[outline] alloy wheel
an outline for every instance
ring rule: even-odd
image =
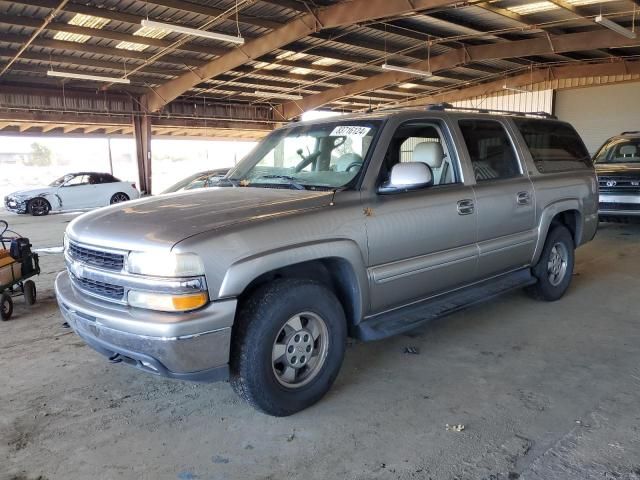
[[[309,312],[303,312],[292,317],[286,322],[279,332],[274,342],[272,350],[272,366],[276,379],[282,386],[293,389],[302,387],[310,382],[321,370],[327,358],[329,336],[325,321],[317,314]]]

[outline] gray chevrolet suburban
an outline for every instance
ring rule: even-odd
[[[525,288],[535,299],[558,300],[571,284],[575,248],[594,238],[598,222],[598,184],[588,152],[573,127],[548,115],[459,110],[442,103],[419,110],[390,110],[287,125],[271,134],[214,188],[148,198],[91,212],[74,220],[66,231],[64,252],[67,268],[56,280],[57,299],[65,319],[85,342],[114,362],[127,363],[147,372],[172,378],[205,381],[229,379],[238,394],[261,411],[278,416],[290,415],[317,402],[330,389],[343,361],[347,336],[373,341],[416,328],[426,322],[516,288]]]

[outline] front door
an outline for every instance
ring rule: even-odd
[[[475,190],[478,230],[477,240],[479,251],[478,270],[480,277],[487,277],[516,269],[529,264],[533,254],[537,237],[535,226],[535,198],[533,186],[528,176],[524,172],[506,125],[499,120],[475,119],[458,120],[458,124],[466,145],[476,181]]]
[[[404,123],[395,132],[380,173],[379,184],[385,180],[394,164],[405,161],[424,162],[432,169],[435,185],[419,190],[384,195],[378,194],[365,203],[366,224],[369,246],[369,275],[372,313],[376,313],[445,291],[468,282],[476,276],[477,251],[476,240],[476,212],[473,206],[474,193],[471,186],[466,186],[462,181],[457,155],[442,122],[421,120]]]
[[[88,208],[97,205],[95,188],[97,187],[89,182],[90,175],[86,174],[76,175],[76,176],[69,180],[62,186],[58,189],[57,193],[62,201],[62,210],[71,210]]]

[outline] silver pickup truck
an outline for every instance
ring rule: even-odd
[[[64,317],[79,336],[113,362],[128,363],[144,371],[173,378],[204,381],[229,379],[236,392],[253,406],[271,415],[286,416],[312,405],[326,393],[340,370],[348,335],[363,340],[377,340],[415,328],[424,323],[515,288],[525,288],[536,298],[551,301],[561,298],[571,282],[575,248],[594,238],[598,222],[598,184],[587,150],[572,126],[547,115],[475,112],[436,105],[422,110],[393,110],[291,124],[272,133],[214,188],[160,196],[100,209],[75,219],[65,233],[66,270],[56,280],[57,299]]]

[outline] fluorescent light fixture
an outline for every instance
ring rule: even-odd
[[[313,71],[312,70],[302,67],[294,67],[290,72],[294,74],[305,75],[309,74]]]
[[[397,71],[398,72],[406,73],[418,76],[432,76],[432,72],[425,71],[416,69],[399,66],[391,65],[385,63],[381,66],[383,70]]]
[[[130,84],[130,80],[126,78],[112,77],[101,76],[95,75],[76,73],[68,72],[63,72],[48,70],[46,75],[52,77],[57,77],[67,79],[74,79],[96,81],[100,82],[111,83]]]
[[[257,90],[253,94],[258,97],[273,98],[285,99],[292,100],[301,100],[304,98],[299,95],[274,92],[261,91]]]
[[[529,2],[522,5],[507,7],[507,9],[517,14],[522,15],[534,14],[546,11],[558,9],[561,7],[549,1],[544,0],[544,1],[533,2]]]
[[[517,88],[511,87],[506,86],[508,85],[503,85],[503,89],[509,91],[511,91],[521,93],[532,93],[531,91]]]
[[[408,89],[417,88],[421,85],[419,85],[415,83],[404,83],[399,85],[398,84],[399,88]]]
[[[601,15],[599,15],[593,20],[597,23],[619,34],[631,39],[636,39],[636,33],[630,30],[629,30]]]
[[[143,19],[140,24],[144,27],[148,27],[153,28],[200,37],[215,40],[238,44],[244,44],[245,42],[244,38],[213,32],[191,28],[173,24],[169,24]]]

